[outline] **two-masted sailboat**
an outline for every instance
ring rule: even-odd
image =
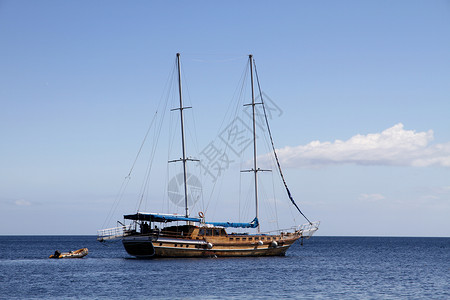
[[[181,129],[182,157],[178,161],[182,161],[183,167],[184,206],[185,210],[184,215],[175,214],[149,213],[139,211],[133,214],[124,215],[124,219],[130,223],[129,225],[119,222],[121,226],[98,231],[98,241],[120,238],[126,251],[132,256],[140,258],[173,257],[229,257],[252,256],[277,256],[284,255],[290,246],[299,239],[308,238],[318,229],[319,222],[310,222],[303,214],[294,201],[284,179],[269,129],[266,114],[266,123],[279,172],[289,197],[293,204],[306,219],[308,223],[285,230],[280,230],[270,233],[264,233],[260,232],[258,193],[258,172],[262,171],[257,164],[257,155],[255,105],[262,105],[265,114],[264,103],[261,98],[259,103],[255,103],[254,78],[254,61],[252,55],[249,56],[250,75],[252,102],[246,105],[252,106],[253,152],[253,167],[246,172],[253,172],[255,209],[255,217],[250,223],[223,222],[213,222],[207,221],[203,213],[199,212],[198,216],[190,216],[188,204],[188,190],[186,162],[192,159],[186,157],[183,110],[188,108],[183,106],[180,64],[180,56],[178,52],[177,59],[179,107],[175,109],[180,111]],[[248,228],[255,233],[227,233],[226,228]]]

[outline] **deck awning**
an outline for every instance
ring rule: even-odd
[[[182,215],[172,214],[149,213],[143,212],[137,212],[139,213],[128,215],[124,215],[124,219],[139,221],[160,222],[174,222],[179,221],[202,222],[201,218],[186,217]],[[249,223],[222,222],[205,222],[204,224],[215,226],[225,227],[242,228],[256,228],[259,223],[256,217]]]
[[[143,212],[139,212],[139,213],[128,215],[124,215],[124,219],[155,222],[169,222],[182,221],[201,222],[201,218],[196,218],[186,217],[182,215],[170,214],[148,213]]]

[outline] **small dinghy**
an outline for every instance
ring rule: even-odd
[[[62,253],[58,250],[56,250],[54,254],[50,255],[49,258],[57,258],[55,259],[64,258],[81,258],[87,255],[88,254],[88,250],[87,248],[83,248],[75,251],[65,252]]]

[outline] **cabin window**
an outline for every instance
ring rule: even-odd
[[[230,241],[233,241],[234,239],[235,238],[230,238]]]
[[[205,231],[207,231],[203,228],[202,228],[200,229],[199,230],[199,235],[205,235]]]
[[[261,236],[261,240],[264,240],[266,238],[262,237]]]
[[[220,236],[220,231],[221,233],[220,229],[215,229],[214,231],[214,235],[219,236]]]
[[[249,237],[249,241],[252,241],[254,239],[251,237]]]
[[[208,236],[212,236],[213,234],[213,230],[211,229],[207,229],[206,232],[207,237]]]
[[[240,241],[240,238],[236,238],[236,241]]]
[[[177,247],[177,244],[174,244],[174,247]]]
[[[244,241],[248,240],[246,238],[242,238],[243,242]]]
[[[159,243],[160,246],[162,246],[162,243]]]
[[[186,245],[186,248],[190,247],[188,246],[190,245]]]

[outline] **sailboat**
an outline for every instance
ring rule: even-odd
[[[254,77],[254,61],[253,56],[249,55],[250,78],[252,99],[251,103],[247,105],[252,107],[253,151],[252,168],[242,172],[253,172],[255,211],[255,218],[249,223],[226,222],[209,222],[203,213],[199,212],[198,216],[191,216],[189,211],[188,190],[186,163],[192,159],[186,156],[183,109],[189,108],[183,106],[180,63],[180,54],[176,53],[176,60],[178,83],[179,107],[175,109],[180,111],[181,131],[182,157],[178,161],[183,164],[184,214],[152,213],[137,211],[136,213],[124,215],[125,223],[119,222],[121,226],[99,230],[97,239],[102,242],[112,239],[121,239],[126,252],[130,255],[138,258],[179,257],[236,257],[259,256],[283,256],[292,244],[298,240],[311,237],[318,229],[320,222],[312,222],[308,220],[294,201],[284,178],[273,142],[262,98],[258,104],[255,100]],[[308,223],[290,228],[267,233],[261,232],[259,220],[258,172],[264,171],[257,166],[257,154],[255,109],[256,105],[262,105],[275,159],[288,196],[294,206],[304,216]],[[240,228],[253,232],[228,233],[227,228]]]

